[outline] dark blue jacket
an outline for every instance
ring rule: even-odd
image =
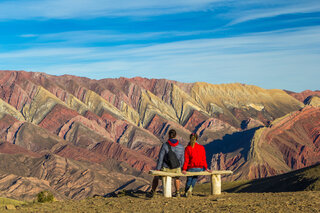
[[[179,160],[180,164],[180,167],[182,167],[184,163],[184,149],[183,145],[180,144],[178,140],[174,139],[170,139],[170,142],[173,144],[179,143],[179,144],[175,146],[171,146],[172,151],[174,152]],[[168,144],[169,146],[168,142],[167,142],[163,144],[160,150],[159,157],[157,163],[156,170],[159,170],[164,167],[166,168],[170,168],[169,167],[164,161],[164,157],[168,152],[169,151]]]

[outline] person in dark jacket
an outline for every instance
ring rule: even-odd
[[[190,136],[190,141],[189,145],[185,148],[185,157],[184,164],[182,169],[182,173],[186,175],[186,171],[191,172],[198,172],[206,170],[210,172],[210,171],[207,166],[206,157],[205,147],[197,143],[198,135],[194,133],[193,132]],[[198,176],[188,176],[187,179],[185,191],[187,197],[192,196],[192,191],[196,183]]]
[[[184,162],[184,149],[183,145],[181,145],[177,139],[175,139],[176,135],[176,131],[173,129],[171,129],[168,134],[169,138],[167,142],[163,144],[161,148],[159,153],[159,157],[157,163],[156,170],[159,170],[168,172],[172,172],[181,173],[181,168]],[[180,164],[180,168],[170,169],[169,167],[165,161],[166,154],[167,154],[169,150],[169,146],[170,146],[172,151],[175,153],[178,159]],[[152,187],[151,191],[148,195],[148,197],[153,197],[159,182],[159,177],[155,176],[152,183]],[[178,198],[180,195],[180,191],[179,193],[180,187],[180,182],[179,177],[176,177],[174,183],[176,191],[175,193]]]

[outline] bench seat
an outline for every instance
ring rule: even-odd
[[[213,195],[217,195],[221,194],[221,175],[228,175],[233,173],[233,172],[229,170],[217,171],[207,172],[209,171],[197,172],[186,172],[186,174],[180,173],[174,173],[161,171],[155,170],[150,170],[149,173],[150,174],[154,176],[161,176],[162,178],[163,189],[164,197],[172,197],[171,186],[172,177],[191,176],[201,176],[210,175],[211,177],[211,194]]]

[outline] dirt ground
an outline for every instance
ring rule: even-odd
[[[165,198],[159,193],[152,198],[146,198],[144,193],[135,193],[118,197],[107,198],[99,197],[92,198],[76,201],[58,201],[51,203],[31,203],[16,207],[16,210],[10,210],[10,212],[286,212],[320,212],[320,191],[309,191],[307,192],[295,192],[273,193],[224,193],[218,196],[212,196],[204,194],[195,194],[192,198],[181,197]]]

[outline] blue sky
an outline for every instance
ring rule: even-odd
[[[164,78],[187,82],[203,81],[215,84],[237,82],[256,85],[268,89],[275,88],[291,90],[297,92],[308,89],[319,90],[320,68],[320,0],[248,0],[244,1],[238,0],[158,0],[119,0],[115,1],[105,0],[9,0],[0,2],[0,70],[21,70],[43,72],[56,75],[70,74],[89,77],[95,79],[140,76],[150,78]]]

